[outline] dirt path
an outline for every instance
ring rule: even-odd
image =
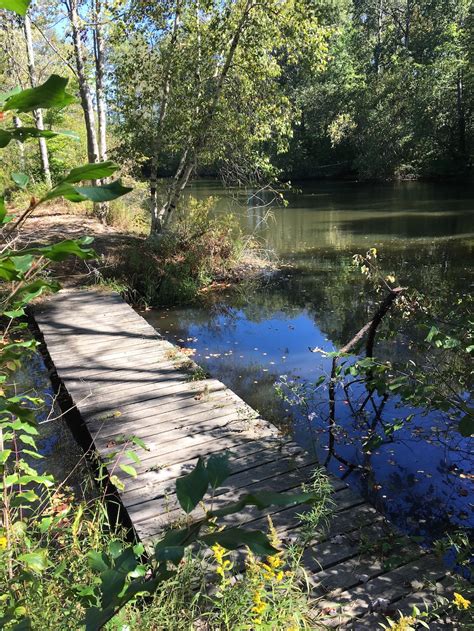
[[[138,245],[143,239],[133,234],[126,233],[112,226],[105,226],[93,217],[70,211],[68,207],[60,204],[56,204],[38,210],[23,226],[21,236],[21,245],[26,246],[47,244],[69,239],[75,239],[85,236],[90,236],[94,238],[93,246],[98,254],[97,260],[85,261],[71,257],[64,262],[52,264],[51,268],[54,276],[65,287],[74,287],[92,284],[96,283],[101,270],[117,261],[123,249],[135,243]]]

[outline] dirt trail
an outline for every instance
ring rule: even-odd
[[[71,287],[92,284],[97,281],[98,272],[120,256],[120,251],[133,243],[140,243],[143,239],[133,234],[126,233],[112,226],[105,226],[93,217],[73,212],[63,205],[58,204],[40,209],[26,221],[21,232],[21,246],[28,246],[52,243],[67,239],[75,239],[85,236],[90,236],[94,238],[93,246],[98,254],[97,260],[85,261],[71,257],[60,263],[56,263],[51,266],[53,275],[61,282],[62,286]]]

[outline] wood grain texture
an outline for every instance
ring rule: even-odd
[[[121,498],[139,537],[148,545],[182,516],[174,491],[176,479],[191,470],[199,457],[224,452],[229,457],[230,475],[216,495],[213,506],[219,507],[252,491],[298,491],[318,465],[315,458],[256,414],[243,400],[216,379],[191,380],[193,365],[187,357],[162,337],[117,295],[90,291],[63,291],[35,307],[35,318],[58,374],[87,426],[99,455],[125,485]],[[442,564],[431,554],[411,544],[397,567],[387,570],[381,559],[363,549],[362,542],[378,540],[392,529],[380,514],[343,482],[330,476],[333,489],[333,514],[327,526],[319,525],[314,531],[303,558],[315,606],[315,617],[325,625],[356,629],[375,628],[386,619],[376,607],[378,601],[407,610],[411,604],[437,598],[427,585],[429,580],[448,590],[451,583]],[[225,518],[223,524],[265,529],[269,515],[283,542],[290,543],[296,539],[307,505],[257,511],[253,506]],[[141,437],[147,446],[147,450],[138,449],[137,478],[130,478],[118,468],[120,464],[132,464],[123,455],[131,434]],[[199,506],[190,516],[197,519],[203,512]]]

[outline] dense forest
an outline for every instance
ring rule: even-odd
[[[466,178],[472,173],[473,113],[473,7],[469,0],[387,0],[311,2],[228,3],[172,1],[155,3],[64,0],[33,5],[24,21],[2,12],[1,82],[5,89],[41,84],[53,71],[66,76],[80,103],[67,110],[34,111],[34,124],[40,129],[71,129],[77,137],[58,136],[47,143],[40,137],[38,147],[18,144],[17,150],[2,158],[4,176],[25,166],[37,181],[57,180],[70,166],[87,158],[91,162],[111,157],[123,164],[123,173],[150,183],[155,228],[164,220],[193,174],[213,174],[232,184],[272,182],[275,178],[296,179],[342,176],[361,179]],[[171,175],[174,183],[165,200],[157,198],[157,177]]]

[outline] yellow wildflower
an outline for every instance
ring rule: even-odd
[[[218,544],[214,545],[216,546],[212,546],[212,549],[216,563],[216,573],[224,579],[225,571],[232,569],[232,564],[230,560],[224,560],[224,556],[226,555],[226,551],[223,547]]]
[[[409,616],[405,616],[401,615],[397,623],[391,623],[390,627],[390,631],[410,631],[415,629],[414,625],[415,625],[417,621],[415,617]]]
[[[259,624],[261,623],[261,614],[266,610],[267,606],[262,597],[262,586],[259,586],[254,593],[253,599],[254,605],[252,608],[252,612],[258,615],[258,618],[254,621]]]
[[[222,561],[225,553],[225,549],[221,546],[217,544],[211,547],[216,561],[218,565],[222,564]]]
[[[284,576],[284,572],[283,571],[279,571],[276,575],[275,578],[277,582],[281,582],[282,581]]]
[[[276,555],[272,556],[266,558],[268,564],[271,568],[276,569],[280,567],[283,563],[283,561]]]
[[[459,610],[466,609],[470,608],[471,602],[471,601],[465,598],[460,594],[455,592],[453,602]]]
[[[0,536],[0,549],[6,549],[7,545],[7,538],[4,536]]]

